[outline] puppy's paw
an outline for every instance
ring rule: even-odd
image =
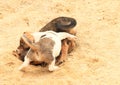
[[[50,73],[51,72],[59,69],[59,67],[57,66],[52,66],[50,67],[49,68]]]
[[[21,66],[17,69],[20,71],[25,72],[25,68]]]

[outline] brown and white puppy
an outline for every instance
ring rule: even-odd
[[[57,32],[65,32],[75,35],[76,33],[76,29],[73,27],[75,27],[77,23],[75,19],[74,18],[66,17],[60,17],[56,18],[51,21],[46,25],[42,28],[41,28],[40,32],[44,32],[49,30]],[[62,40],[62,49],[60,54],[57,59],[57,64],[59,64],[64,61],[65,61],[67,54],[71,52],[75,47],[76,45],[75,46],[75,41],[73,40],[66,39]],[[17,56],[20,60],[24,61],[24,58],[29,49],[29,46],[24,42],[22,38],[20,40],[20,44],[17,49],[16,51],[13,51],[13,55]],[[23,34],[26,34],[26,37],[33,42],[34,42],[34,38],[30,33],[26,32]],[[35,63],[31,63],[35,65],[37,64]],[[40,62],[39,64],[41,64]]]
[[[25,35],[22,36],[22,38],[30,48],[28,52],[25,57],[25,59],[22,65],[20,66],[19,70],[24,70],[24,68],[28,66],[30,63],[31,62],[44,62],[48,64],[49,65],[48,68],[49,66],[49,71],[53,71],[59,68],[57,67],[59,66],[55,66],[56,57],[60,54],[61,48],[61,40],[65,39],[66,38],[76,38],[75,36],[65,32],[61,32],[57,33],[52,31],[48,31],[44,32],[36,32],[31,35],[33,35],[35,39],[35,43],[32,43],[31,40],[30,42],[28,38],[27,40]]]

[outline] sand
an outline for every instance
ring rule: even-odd
[[[118,0],[0,0],[0,85],[120,85],[120,61],[119,63],[120,57],[120,11],[119,13],[120,5],[120,1]],[[12,55],[12,51],[16,49],[19,44],[19,40],[22,33],[26,31],[30,32],[34,32],[39,30],[40,29],[50,21],[55,18],[61,16],[74,17],[77,21],[77,26],[75,27],[77,30],[77,34],[79,46],[71,53],[68,56],[66,62],[61,65],[59,70],[52,72],[48,72],[47,68],[43,68],[39,66],[35,66],[31,65],[26,69],[26,72],[22,72],[18,70],[19,66],[23,63],[22,62]]]

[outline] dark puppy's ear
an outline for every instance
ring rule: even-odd
[[[64,17],[59,17],[56,23],[55,24],[56,28],[60,30],[67,30],[71,29],[76,26],[77,23],[75,19],[74,18]]]

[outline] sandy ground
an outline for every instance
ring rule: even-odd
[[[120,85],[120,61],[119,63],[120,57],[120,11],[119,13],[120,7],[120,1],[118,0],[0,0],[0,85]],[[69,55],[68,54],[68,58],[66,62],[60,66],[60,69],[56,71],[51,73],[47,71],[47,68],[43,68],[39,66],[34,66],[30,65],[27,69],[26,72],[20,72],[18,69],[22,62],[12,55],[12,51],[19,45],[19,39],[23,32],[26,31],[34,32],[37,31],[47,23],[51,20],[60,16],[65,16],[72,17],[76,19],[78,23],[76,27],[77,31],[78,31],[77,36],[79,40],[78,43],[79,43],[79,47]]]

